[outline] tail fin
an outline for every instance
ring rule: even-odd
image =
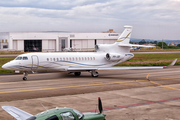
[[[129,44],[130,39],[132,30],[133,27],[131,26],[124,26],[125,29],[116,42],[119,43],[125,44]]]

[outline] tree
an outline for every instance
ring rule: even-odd
[[[164,42],[157,42],[159,43],[156,45],[162,48],[162,43],[163,43],[163,48],[168,48],[167,44]]]
[[[146,44],[146,41],[144,39],[139,42],[140,45],[145,44]]]
[[[180,47],[180,44],[178,44],[177,47]]]

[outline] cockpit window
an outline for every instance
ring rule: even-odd
[[[84,115],[82,113],[77,110],[73,109],[73,110],[77,115],[80,120]]]
[[[22,57],[16,57],[15,60],[22,60]]]
[[[60,114],[62,118],[62,120],[75,120],[75,119],[72,113],[70,112],[63,112],[65,113],[60,113]]]
[[[36,118],[37,117],[33,116],[27,119],[28,120],[35,120]]]
[[[23,57],[23,60],[28,60],[28,57]]]

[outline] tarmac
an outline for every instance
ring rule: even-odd
[[[32,114],[36,114],[45,110],[41,105],[42,104],[48,109],[59,107],[68,107],[76,109],[82,112],[93,112],[97,109],[98,97],[101,97],[104,109],[103,113],[106,114],[106,120],[179,120],[180,118],[179,109],[180,111],[180,73],[180,66],[176,66],[171,68],[166,69],[146,70],[117,70],[99,71],[99,77],[95,78],[91,77],[90,73],[86,72],[82,73],[82,76],[76,77],[72,74],[63,73],[59,72],[53,73],[43,73],[29,74],[27,82],[22,80],[23,74],[11,75],[0,75],[0,106],[14,106]],[[10,115],[0,108],[0,120],[9,120],[14,119]]]

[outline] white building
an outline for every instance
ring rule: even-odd
[[[115,42],[116,41],[120,34],[118,33],[73,33],[53,32],[7,32],[5,33],[1,32],[0,35],[0,49],[14,50],[27,52],[40,51],[61,51],[65,48],[73,48],[77,51],[85,51],[94,50],[94,46],[97,44],[111,44]]]

